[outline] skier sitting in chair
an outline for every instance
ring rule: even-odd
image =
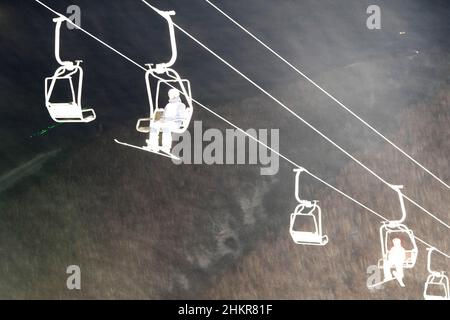
[[[404,287],[403,278],[404,277],[403,266],[406,259],[406,254],[405,250],[402,246],[400,238],[396,238],[392,240],[393,242],[393,247],[388,251],[387,258],[384,262],[384,272],[385,282],[393,279],[391,271],[391,267],[395,267],[396,270],[393,271],[393,274],[399,283],[401,287]]]
[[[186,105],[181,101],[180,92],[176,89],[171,89],[168,94],[169,96],[169,102],[164,109],[163,115],[160,120],[152,121],[150,131],[150,139],[149,144],[151,149],[158,151],[160,150],[166,153],[170,153],[172,146],[172,133],[181,127],[186,116]],[[159,134],[162,130],[162,146],[159,145]]]

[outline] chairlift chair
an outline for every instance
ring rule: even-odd
[[[406,212],[403,195],[401,190],[404,186],[392,186],[393,189],[398,192],[402,212],[402,216],[400,220],[390,221],[383,222],[380,228],[380,239],[382,254],[382,258],[378,262],[378,267],[382,269],[384,264],[388,257],[388,253],[391,245],[390,240],[397,237],[402,238],[406,237],[409,241],[411,246],[407,250],[405,247],[406,258],[403,264],[403,268],[410,269],[414,267],[417,259],[418,253],[418,248],[415,239],[413,231],[403,224],[406,218]]]
[[[186,104],[186,114],[184,118],[180,120],[180,127],[172,131],[173,133],[180,134],[184,133],[188,129],[193,113],[193,107],[191,86],[190,81],[186,79],[182,79],[176,71],[170,68],[166,68],[161,74],[158,65],[155,69],[152,65],[147,65],[149,68],[146,73],[146,82],[150,108],[150,117],[139,119],[136,126],[137,131],[143,133],[150,133],[150,130],[152,122],[160,120],[164,112],[164,106],[161,105],[163,86],[167,88],[174,88],[180,91],[180,96],[183,97]],[[156,88],[155,96],[152,95],[151,80],[153,78],[159,78]],[[167,79],[161,77],[166,75]]]
[[[81,66],[82,60],[76,60],[75,62],[67,61],[62,61],[60,55],[60,41],[61,27],[63,22],[67,21],[66,17],[61,16],[52,20],[56,23],[55,32],[55,57],[60,66],[57,69],[53,76],[45,79],[45,102],[50,115],[55,122],[62,123],[88,123],[96,119],[96,115],[94,109],[82,109],[81,104],[83,80],[83,70]],[[68,80],[71,94],[71,101],[61,102],[52,102],[52,97],[56,83]],[[78,83],[74,82],[74,77],[78,76]]]
[[[155,9],[168,23],[170,37],[172,56],[168,63],[155,64],[146,64],[147,70],[145,75],[147,91],[149,101],[150,111],[149,117],[139,119],[136,125],[136,131],[148,134],[147,145],[142,147],[133,146],[116,140],[117,143],[128,146],[155,153],[175,159],[181,160],[171,154],[167,154],[161,150],[152,150],[150,143],[150,137],[152,125],[155,121],[159,121],[163,117],[164,111],[164,107],[160,103],[163,90],[163,86],[171,89],[173,88],[179,91],[181,96],[184,100],[186,106],[185,117],[179,120],[180,126],[171,131],[178,134],[184,133],[188,128],[192,118],[193,112],[193,102],[190,81],[186,79],[182,79],[178,73],[172,67],[176,62],[178,53],[176,41],[174,24],[172,18],[176,13],[173,11],[163,11]],[[152,78],[158,79],[155,95],[153,93],[151,82]]]
[[[317,200],[309,201],[301,199],[299,192],[299,186],[300,176],[302,172],[307,171],[302,168],[300,169],[295,169],[294,172],[296,172],[295,193],[296,198],[299,203],[290,217],[290,233],[293,240],[296,244],[310,245],[325,246],[328,242],[328,237],[322,233],[321,209]],[[312,222],[313,229],[308,230],[298,230],[296,227],[296,222],[300,220]]]
[[[423,295],[425,300],[450,300],[450,292],[449,279],[445,272],[441,271],[442,272],[433,271],[431,268],[431,258],[432,252],[436,250],[436,248],[427,248],[428,253],[427,264],[427,269],[429,273],[425,284],[424,291]]]

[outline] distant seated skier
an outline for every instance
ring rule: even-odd
[[[394,238],[392,241],[394,246],[390,249],[384,262],[384,273],[385,281],[393,280],[393,274],[401,286],[404,287],[403,278],[404,277],[403,266],[406,259],[406,251],[402,246],[400,238]],[[391,273],[391,269],[395,266],[395,270]]]
[[[159,121],[152,122],[150,132],[150,147],[154,150],[160,150],[166,153],[170,153],[172,146],[172,133],[181,127],[186,116],[186,105],[181,101],[180,92],[176,89],[171,89],[168,94],[169,96],[169,102],[164,109],[163,117]],[[162,130],[162,146],[159,145],[159,134]]]

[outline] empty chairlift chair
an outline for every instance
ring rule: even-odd
[[[380,228],[380,239],[382,254],[382,258],[378,262],[378,267],[382,269],[384,264],[388,257],[388,254],[392,246],[392,240],[396,238],[400,239],[404,248],[405,248],[406,258],[403,264],[403,268],[410,269],[415,266],[418,254],[418,250],[413,231],[403,224],[406,219],[406,212],[403,195],[401,190],[404,186],[391,186],[398,194],[402,212],[402,216],[400,220],[388,221],[383,222]]]
[[[290,233],[293,240],[296,244],[310,245],[325,246],[328,242],[328,237],[322,233],[321,209],[317,200],[311,201],[301,199],[299,193],[300,173],[307,171],[302,168],[300,169],[295,169],[296,174],[295,187],[295,195],[299,204],[296,207],[290,218]]]
[[[441,272],[433,271],[431,268],[431,256],[433,251],[437,249],[433,248],[427,248],[428,252],[427,269],[429,273],[425,284],[424,291],[423,295],[425,300],[450,300],[449,284],[449,280],[447,275],[442,270]]]
[[[68,20],[66,17],[59,17],[52,20],[56,23],[55,32],[55,56],[57,61],[60,65],[52,77],[45,78],[45,102],[50,115],[54,121],[61,123],[87,123],[96,119],[96,115],[94,109],[82,109],[81,103],[83,82],[83,70],[80,65],[83,61],[79,60],[74,62],[68,61],[62,61],[60,57],[60,36],[62,23]],[[71,97],[69,101],[59,102],[54,102],[52,99],[54,94],[55,84],[64,82],[68,83]],[[78,81],[77,81],[73,78],[78,78]]]

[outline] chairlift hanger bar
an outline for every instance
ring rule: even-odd
[[[191,100],[205,110],[212,114],[237,130],[268,150],[269,150],[283,159],[298,169],[303,169],[305,173],[306,173],[316,180],[350,200],[378,217],[384,221],[388,221],[388,219],[374,210],[365,205],[326,181],[306,170],[301,166],[261,141],[251,135],[241,128],[234,124],[230,121],[195,99]],[[122,53],[90,33],[81,27],[77,26],[69,20],[68,21],[78,29],[117,54],[136,66],[144,71],[147,71],[147,69]],[[33,0],[55,14],[63,17],[65,17],[39,0]],[[434,247],[416,236],[414,237],[427,247]],[[437,252],[450,259],[450,255],[446,254],[440,250],[436,249]],[[156,79],[163,80],[161,77],[155,76]],[[170,84],[168,84],[172,88],[176,88]]]
[[[437,249],[433,247],[429,248],[427,248],[428,253],[427,258],[427,270],[429,273],[430,274],[438,274],[441,272],[434,271],[432,270],[431,265],[431,259],[433,251],[434,251]]]
[[[156,69],[158,70],[160,68],[164,69],[164,70],[172,67],[175,63],[177,59],[178,53],[175,33],[174,26],[172,18],[172,16],[175,16],[175,11],[163,11],[151,6],[153,10],[154,10],[166,20],[169,26],[169,31],[171,47],[171,53],[172,51],[171,59],[166,63],[156,64]],[[154,66],[151,64],[146,65],[150,68]]]
[[[333,140],[327,136],[314,126],[300,116],[278,99],[258,84],[211,49],[174,22],[174,26],[192,40],[235,72],[267,96],[277,104],[297,118],[307,126],[346,155],[360,166],[394,191],[396,191],[392,184],[389,183],[383,178],[339,145]],[[417,207],[443,225],[448,229],[450,229],[450,225],[446,223],[414,201],[410,197],[404,196],[409,202]],[[158,11],[145,0],[140,0],[145,4],[155,11],[160,14]]]
[[[59,65],[63,66],[65,63],[66,62],[62,61],[60,53],[61,51],[61,47],[60,43],[61,39],[61,26],[63,21],[66,20],[66,19],[62,17],[59,17],[52,20],[57,24],[55,31],[55,58]]]
[[[400,147],[380,132],[374,127],[358,115],[343,103],[309,77],[297,67],[295,66],[285,58],[255,35],[212,2],[208,0],[203,0],[206,2],[242,30],[259,43],[265,48],[287,65],[314,86],[357,119],[374,132],[380,137],[400,152],[418,166],[447,188],[450,189],[450,185],[445,182],[430,170],[416,160],[410,155]]]
[[[39,0],[33,0],[50,11],[56,15],[65,19],[66,21],[77,29],[83,32],[92,38],[105,46],[128,61],[144,71],[148,70],[147,69],[131,59],[106,43],[79,26],[73,22],[64,15],[61,14]]]

